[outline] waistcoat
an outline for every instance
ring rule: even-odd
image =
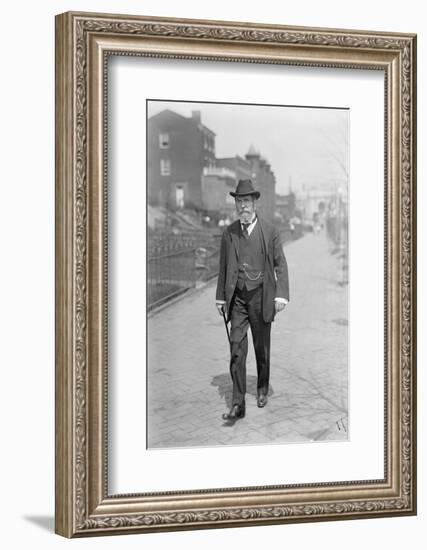
[[[248,239],[244,236],[242,231],[240,232],[239,243],[239,268],[237,286],[241,291],[246,286],[247,290],[252,290],[261,285],[263,281],[265,262],[264,252],[260,227],[258,220]]]

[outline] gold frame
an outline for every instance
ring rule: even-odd
[[[205,21],[84,13],[67,13],[56,16],[56,511],[56,532],[66,537],[268,524],[307,521],[409,515],[416,514],[416,78],[416,35],[410,34],[305,28],[216,21]],[[385,71],[385,148],[386,231],[385,294],[386,357],[385,366],[385,479],[361,482],[329,483],[291,486],[213,490],[111,496],[106,493],[106,331],[104,268],[106,262],[104,200],[106,58],[109,54],[184,58],[325,67],[365,68]]]

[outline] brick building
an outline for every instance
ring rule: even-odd
[[[236,181],[242,179],[246,179],[251,178],[252,174],[251,164],[244,158],[237,155],[233,157],[217,158],[216,163],[217,167],[223,167],[230,170],[234,172]]]
[[[205,210],[210,213],[217,212],[225,215],[231,213],[234,209],[234,200],[229,194],[230,191],[234,191],[236,184],[236,175],[234,171],[222,166],[206,167],[202,177],[202,203]]]
[[[257,208],[258,212],[267,219],[273,220],[275,211],[275,189],[276,181],[275,176],[268,161],[251,145],[249,150],[245,157],[251,167],[251,178],[254,183],[254,186],[260,191],[261,195]]]
[[[200,111],[193,111],[191,117],[185,117],[168,109],[148,118],[148,202],[152,205],[166,206],[171,209],[183,208],[202,207],[202,194],[201,181],[204,167],[211,167],[215,166],[215,133],[202,124]]]
[[[251,146],[245,158],[238,156],[223,158],[215,158],[215,133],[202,124],[200,111],[193,111],[191,117],[185,117],[167,109],[149,118],[148,123],[148,201],[150,205],[167,207],[172,210],[183,208],[200,208],[210,212],[231,213],[234,209],[234,201],[229,194],[235,187],[240,179],[252,178],[255,186],[262,194],[257,207],[259,213],[270,220],[274,219],[275,205],[275,177],[268,162]]]
[[[276,180],[269,164],[252,145],[244,158],[239,156],[216,159],[216,166],[226,168],[235,172],[235,184],[241,179],[245,179],[249,178],[253,181],[255,188],[259,190],[261,194],[257,207],[258,213],[268,219],[273,220],[275,209],[275,186]]]

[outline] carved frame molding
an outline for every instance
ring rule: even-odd
[[[56,532],[69,537],[102,534],[182,529],[414,514],[416,509],[416,425],[415,421],[416,347],[416,196],[415,191],[416,37],[412,35],[341,30],[293,28],[255,24],[77,13],[66,13],[56,17],[56,257]],[[387,132],[385,147],[386,179],[386,335],[386,420],[385,479],[346,483],[214,490],[136,495],[108,496],[106,477],[106,385],[105,296],[104,273],[106,259],[104,196],[106,140],[105,135],[106,59],[110,55],[132,55],[256,63],[281,63],[321,67],[367,68],[385,71],[385,117]]]

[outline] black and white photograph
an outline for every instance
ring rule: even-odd
[[[56,226],[58,259],[56,263],[57,348],[56,389],[56,530],[67,537],[411,515],[416,512],[415,326],[413,322],[416,260],[415,201],[415,125],[416,39],[415,35],[235,22],[107,14],[63,13],[56,20],[57,172]]]
[[[427,201],[424,180],[427,112],[421,99],[427,75],[426,22],[421,2],[281,2],[129,0],[31,2],[19,0],[3,4],[2,169],[2,369],[2,547],[6,549],[79,550],[94,548],[129,550],[252,550],[286,548],[341,550],[423,548],[427,530],[427,479],[422,468],[427,450],[426,363],[427,261],[426,219]]]
[[[352,430],[348,404],[349,386],[349,203],[350,199],[349,140],[350,109],[340,107],[179,101],[155,98],[146,100],[147,164],[146,230],[147,313],[147,449],[154,449],[348,441]]]

